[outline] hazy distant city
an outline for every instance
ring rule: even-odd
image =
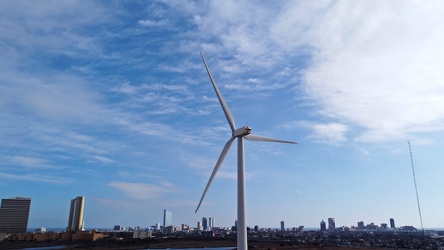
[[[49,229],[42,227],[32,230],[28,229],[27,226],[31,204],[31,198],[21,197],[16,197],[8,199],[2,199],[0,210],[0,241],[5,242],[99,242],[112,239],[117,240],[142,239],[154,239],[167,237],[171,239],[199,239],[204,236],[216,239],[236,239],[237,221],[229,228],[217,226],[215,217],[203,217],[201,221],[197,221],[195,226],[184,224],[176,226],[173,220],[173,213],[167,209],[163,210],[162,223],[158,223],[148,228],[143,228],[136,226],[115,225],[106,229],[94,229],[88,230],[84,228],[85,197],[80,196],[71,200],[70,209],[67,213],[67,229]],[[441,249],[444,243],[444,230],[419,230],[412,226],[402,226],[396,227],[394,218],[390,218],[387,223],[376,224],[372,223],[366,224],[362,221],[358,221],[356,225],[349,226],[336,226],[335,218],[327,218],[327,221],[321,220],[318,228],[306,228],[302,226],[285,225],[285,221],[280,221],[280,227],[274,228],[262,228],[258,225],[247,229],[249,242],[272,242],[285,240],[286,244],[291,243],[303,245],[326,245],[346,247],[351,246],[396,247],[409,247],[428,246],[432,249]]]
[[[197,221],[195,225],[191,225],[179,223],[173,224],[173,213],[166,209],[163,212],[162,223],[158,222],[148,228],[142,228],[139,226],[117,225],[111,226],[107,229],[117,231],[138,231],[142,230],[165,233],[169,234],[180,231],[198,231],[227,230],[236,231],[238,221],[234,221],[232,228],[220,227],[216,226],[216,217],[203,217],[201,221]],[[25,197],[13,197],[15,198],[2,199],[0,210],[0,233],[24,233],[28,231],[27,228],[31,203],[31,198]],[[346,226],[337,226],[334,218],[328,218],[326,222],[322,219],[319,224],[319,228],[310,228],[310,230],[331,231],[387,231],[408,232],[416,232],[419,230],[411,226],[407,225],[396,227],[394,218],[390,218],[387,223],[376,224],[372,222],[366,225],[363,221],[358,221],[356,225]],[[85,205],[85,197],[80,196],[71,200],[69,215],[67,218],[67,224],[66,231],[84,231],[85,219],[84,221]],[[304,229],[303,225],[295,227],[295,225],[286,226],[284,221],[280,221],[280,227],[266,229],[273,230],[277,229],[281,231],[296,230]],[[248,227],[249,231],[253,230],[257,232],[260,228],[257,224],[253,228]],[[46,227],[37,228],[35,232],[46,232]]]

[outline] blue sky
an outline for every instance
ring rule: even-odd
[[[246,141],[245,145],[247,186],[247,222],[248,226],[279,227],[282,219],[287,226],[318,227],[321,220],[334,216],[337,225],[351,226],[362,220],[366,223],[388,223],[392,216],[398,226],[407,225],[420,226],[407,141],[411,140],[423,219],[425,227],[444,227],[442,179],[444,175],[443,161],[444,101],[444,32],[442,28],[444,5],[441,1],[282,1],[272,4],[267,1],[0,1],[0,197],[28,196],[32,198],[29,227],[66,227],[70,200],[81,195],[86,197],[85,223],[87,228],[118,225],[147,227],[162,221],[163,208],[173,212],[173,224],[195,224],[203,217],[216,217],[216,226],[232,226],[236,217],[236,151],[233,147],[212,184],[198,213],[194,211],[222,148],[230,136],[230,130],[199,55],[200,51],[204,54],[215,79],[232,112],[238,127],[247,124],[259,135],[298,141],[299,145],[277,144]]]

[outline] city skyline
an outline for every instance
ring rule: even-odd
[[[223,145],[231,134],[200,57],[203,52],[217,84],[239,125],[251,125],[260,135],[298,141],[298,146],[245,142],[247,226],[279,228],[279,224],[319,228],[319,221],[334,217],[336,225],[355,225],[359,221],[390,224],[389,218],[396,218],[396,226],[409,225],[421,228],[407,140],[411,145],[424,228],[444,228],[444,198],[440,188],[444,171],[442,164],[444,129],[444,33],[438,24],[443,22],[444,3],[440,1],[349,2],[345,1],[281,1],[271,4],[266,1],[133,1],[129,2],[77,1],[48,1],[28,2],[6,0],[0,2],[0,133],[0,187],[2,197],[32,197],[28,227],[67,228],[71,198],[81,196],[88,197],[84,209],[85,228],[106,228],[115,225],[138,225],[145,228],[162,221],[164,208],[174,214],[174,221],[193,226],[207,215],[217,219],[217,226],[230,226],[236,218],[236,150],[229,152],[199,211],[194,212]]]

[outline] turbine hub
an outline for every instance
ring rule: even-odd
[[[235,130],[234,132],[233,130],[233,137],[243,137],[251,133],[251,128],[247,126],[244,126],[240,128]]]

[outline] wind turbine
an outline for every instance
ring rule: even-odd
[[[270,138],[251,134],[251,127],[246,126],[236,129],[234,119],[226,103],[213,78],[202,53],[200,53],[204,64],[220,103],[224,112],[229,125],[232,131],[232,135],[225,145],[219,157],[198,205],[195,212],[197,212],[213,180],[228,152],[233,142],[237,137],[238,141],[238,179],[237,183],[238,187],[237,208],[237,250],[247,250],[247,237],[246,214],[245,173],[244,158],[244,138],[248,140],[257,141],[287,143],[298,144],[295,142]]]

